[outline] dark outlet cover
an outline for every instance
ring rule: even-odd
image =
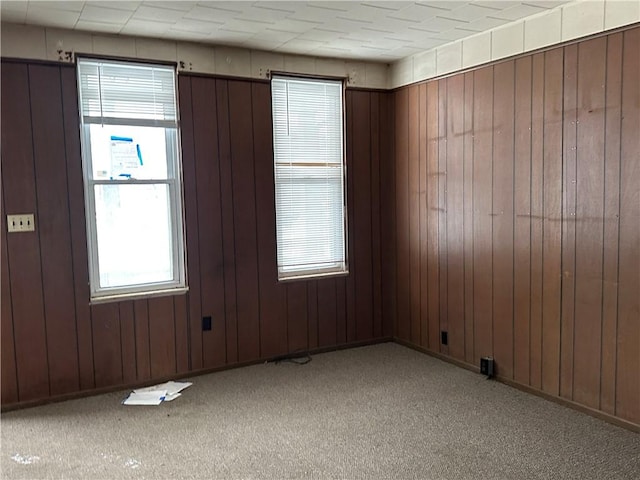
[[[448,345],[448,332],[444,331],[442,331],[441,334],[441,341],[442,345]]]
[[[202,318],[202,330],[204,331],[208,331],[212,330],[212,317],[210,316],[206,316]]]

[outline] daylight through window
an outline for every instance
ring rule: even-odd
[[[278,279],[346,273],[347,269],[345,246],[345,218],[343,120],[343,85],[341,81],[275,76],[272,80],[272,100],[274,145]]]
[[[181,291],[186,288],[182,212],[181,176],[175,77],[175,69],[171,66],[109,61],[80,58],[78,64],[79,103],[82,138],[83,170],[84,174],[91,295],[93,300],[132,295]]]

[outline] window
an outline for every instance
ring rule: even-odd
[[[273,115],[278,275],[280,279],[347,273],[345,246],[345,215],[343,125],[343,85],[341,81],[275,76],[272,80],[272,111]]]
[[[78,63],[79,107],[80,114],[91,298],[95,301],[117,297],[177,292],[186,290],[182,212],[182,193],[176,98],[175,69],[169,66],[79,58]]]

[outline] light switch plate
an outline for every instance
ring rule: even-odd
[[[7,215],[7,226],[8,232],[12,233],[17,232],[27,232],[35,230],[34,214],[17,214],[15,215]]]

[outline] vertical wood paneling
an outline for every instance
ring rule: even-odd
[[[346,281],[344,277],[336,278],[336,343],[339,345],[347,343],[347,328],[346,313],[347,309],[346,294]]]
[[[335,345],[337,340],[337,308],[336,297],[337,293],[336,284],[336,279],[330,278],[318,280],[317,285],[318,332],[318,346],[322,347],[330,345]]]
[[[218,121],[218,151],[220,178],[221,202],[224,285],[226,351],[226,363],[234,363],[238,361],[238,341],[236,281],[235,254],[235,230],[233,180],[233,166],[231,158],[231,153],[229,123],[229,103],[228,80],[216,80],[217,107]]]
[[[395,217],[393,148],[393,94],[347,91],[348,163],[349,250],[352,272],[345,277],[283,283],[277,281],[270,88],[267,82],[178,76],[189,292],[183,295],[90,305],[88,279],[84,202],[75,71],[69,65],[4,62],[2,69],[2,164],[5,213],[35,213],[36,232],[3,236],[2,288],[2,394],[6,404],[46,398],[64,393],[140,382],[201,369],[283,355],[292,352],[392,334],[395,311],[395,282],[389,293],[383,289],[382,269],[395,269],[394,251],[388,263],[382,242],[395,242],[395,229],[385,240],[382,226]],[[213,331],[203,333],[201,321],[206,314],[213,318]]]
[[[463,154],[464,162],[463,196],[464,264],[464,297],[463,301],[464,309],[465,345],[465,360],[469,363],[474,363],[474,326],[473,307],[474,285],[473,281],[474,275],[473,263],[474,255],[473,233],[474,229],[473,177],[474,151],[473,147],[474,139],[473,109],[474,103],[474,72],[469,72],[464,75],[464,150]]]
[[[373,334],[372,318],[373,314],[372,281],[372,246],[369,240],[372,236],[371,211],[371,121],[370,92],[354,91],[351,96],[352,108],[352,116],[360,120],[353,122],[352,139],[352,181],[359,186],[352,190],[353,194],[351,198],[354,214],[351,218],[355,237],[353,242],[358,246],[355,250],[354,264],[355,268],[355,289],[356,339],[361,340],[372,338]]]
[[[440,332],[448,331],[448,304],[447,300],[448,294],[448,250],[449,246],[447,240],[447,168],[449,160],[448,155],[447,132],[448,115],[447,104],[448,80],[442,80],[437,83],[439,88],[438,97],[438,168],[437,173],[438,211],[438,260],[439,266],[438,270],[439,276],[439,328]],[[441,342],[440,351],[445,354],[449,354],[449,347]]]
[[[356,290],[355,280],[357,273],[355,231],[355,200],[354,202],[355,193],[354,189],[355,181],[353,151],[355,142],[346,140],[346,187],[347,219],[346,233],[347,235],[347,256],[348,260],[349,274],[345,279],[345,300],[346,304],[345,321],[345,337],[347,342],[355,341],[357,336],[356,301]],[[346,138],[349,139],[353,138],[355,125],[358,121],[353,114],[346,113]],[[346,107],[346,111],[355,113],[353,102],[353,92],[347,91],[345,97]]]
[[[640,424],[640,382],[638,382],[638,365],[640,365],[640,349],[637,342],[640,337],[640,272],[638,268],[640,264],[640,251],[638,247],[640,224],[640,164],[640,145],[637,134],[640,130],[640,81],[640,70],[638,54],[640,47],[640,27],[624,33],[622,84],[621,161],[620,168],[620,206],[618,298],[618,338],[616,380],[616,415],[636,423]]]
[[[447,100],[446,107],[448,113],[446,127],[447,153],[448,160],[445,175],[447,258],[447,321],[449,352],[451,356],[460,360],[465,360],[464,287],[464,190],[464,86],[464,76],[460,75],[446,79],[447,85]]]
[[[148,303],[149,327],[150,361],[152,378],[163,377],[176,373],[175,334],[175,328],[173,310],[173,297],[160,297],[158,298],[149,298]]]
[[[67,186],[68,190],[70,239],[73,256],[72,260],[76,323],[80,389],[84,390],[94,388],[95,384],[94,375],[92,329],[92,323],[89,302],[89,279],[86,240],[85,217],[80,139],[78,133],[78,107],[75,68],[60,68],[64,124],[64,137],[66,153]]]
[[[251,125],[252,113],[251,83],[242,81],[229,81],[229,101],[234,107],[229,109],[229,117],[231,140],[231,150],[233,169],[233,192],[234,218],[243,220],[235,223],[235,262],[237,283],[243,286],[237,290],[238,355],[239,361],[250,361],[260,357],[259,328],[259,298],[255,194],[255,178],[252,142],[253,138]]]
[[[136,353],[137,379],[141,381],[151,379],[151,364],[150,347],[148,300],[135,300],[134,305],[135,331]],[[202,343],[198,342],[200,347]],[[202,368],[200,366],[196,368]]]
[[[92,314],[92,325],[94,352],[94,359],[95,379],[96,387],[100,388],[123,383],[121,334],[120,329],[119,308],[117,303],[105,303],[91,306]]]
[[[492,216],[493,220],[492,242],[493,276],[493,353],[498,374],[507,378],[513,378],[513,329],[514,307],[513,296],[514,212],[514,125],[515,87],[515,61],[509,61],[494,66],[494,145],[493,149],[494,163],[492,180],[493,184]]]
[[[493,355],[500,376],[637,423],[640,413],[637,370],[640,363],[638,341],[640,337],[638,233],[640,219],[638,117],[638,27],[625,31],[557,48],[396,91],[394,100],[404,102],[418,88],[418,119],[413,118],[410,100],[408,125],[402,124],[396,114],[396,141],[409,142],[408,168],[401,167],[403,148],[396,148],[397,172],[419,177],[420,195],[409,195],[409,213],[418,205],[421,279],[428,278],[419,294],[430,315],[429,338],[410,341],[476,365],[480,356]],[[411,248],[413,236],[397,237],[397,255]],[[449,350],[439,345],[439,327],[449,329]],[[434,295],[430,278],[438,290]],[[405,201],[399,192],[396,200]]]
[[[134,305],[133,301],[119,302],[120,332],[120,340],[122,348],[122,374],[123,382],[127,384],[134,383],[137,379],[136,350],[135,324],[134,311]]]
[[[563,196],[562,241],[562,275],[561,338],[560,381],[560,395],[568,399],[573,399],[573,358],[575,310],[575,278],[576,206],[576,152],[578,73],[578,44],[568,46],[565,50],[564,59],[563,152]]]
[[[11,301],[11,294],[9,280],[9,270],[7,250],[7,235],[6,214],[4,208],[5,203],[2,198],[2,207],[0,212],[2,216],[0,220],[1,250],[0,266],[1,270],[0,287],[1,285],[1,296],[0,300],[1,312],[0,342],[1,354],[1,377],[2,383],[0,391],[1,395],[0,399],[3,404],[10,404],[18,401],[18,389],[16,372],[15,351],[12,308]]]
[[[380,159],[381,155],[380,142],[381,131],[380,106],[381,99],[385,94],[377,93],[370,93],[370,116],[371,120],[370,131],[371,159],[371,194],[369,205],[371,212],[371,256],[372,268],[371,272],[372,288],[372,317],[373,327],[372,338],[379,338],[383,333],[382,317],[381,262],[381,239],[380,216]],[[388,135],[387,131],[383,129],[383,135]]]
[[[492,160],[493,136],[493,67],[485,67],[475,72],[474,95],[474,237],[474,313],[475,355],[474,364],[479,365],[480,357],[491,355],[493,350],[492,339],[492,213],[492,180],[493,164]]]
[[[217,104],[216,99],[215,80],[203,78],[193,78],[192,83],[192,101],[194,132],[195,160],[198,225],[201,315],[212,317],[212,330],[198,332],[202,339],[202,349],[203,367],[208,368],[223,365],[226,360],[226,352],[223,262],[220,183],[218,148],[218,126],[216,112]],[[153,324],[150,303],[150,325]],[[201,319],[194,319],[199,324]]]
[[[276,282],[270,97],[268,83],[179,76],[189,282],[189,295],[89,306],[84,210],[74,69],[67,67],[2,63],[2,161],[5,213],[36,212],[36,234],[3,235],[2,390],[4,403],[42,398],[61,392],[118,385],[196,369],[277,355],[393,333],[406,340],[475,364],[482,355],[494,355],[501,375],[637,423],[640,417],[640,394],[637,382],[640,278],[637,246],[640,212],[638,150],[638,28],[386,94],[347,90],[346,111],[350,275],[340,278],[284,283]],[[202,337],[201,315],[213,315],[213,330]],[[51,288],[51,271],[59,269],[68,280]],[[449,330],[450,348],[440,347],[440,328]],[[72,323],[70,335],[61,334]]]
[[[67,186],[66,155],[64,141],[64,125],[60,120],[63,116],[61,93],[60,68],[53,66],[35,65],[29,67],[33,141],[38,217],[36,232],[40,240],[42,277],[47,340],[50,393],[54,395],[78,391],[79,380],[73,274]]]
[[[438,129],[439,121],[438,82],[431,82],[427,84],[426,98],[428,122],[426,126],[427,134],[427,220],[427,256],[428,270],[427,274],[428,292],[428,336],[429,348],[436,351],[440,349],[439,276],[439,259],[438,254],[439,248],[438,225],[439,214],[438,181],[439,177],[438,172],[439,151]],[[397,131],[396,136],[401,135]]]
[[[563,94],[562,88],[563,76],[563,49],[556,49],[545,53],[544,129],[543,208],[543,301],[542,350],[543,354],[542,389],[554,395],[559,395],[560,346],[560,309],[561,271],[561,229],[562,207],[562,116]]]
[[[420,230],[420,186],[419,182],[420,178],[419,145],[420,136],[419,127],[419,87],[415,85],[409,88],[408,97],[408,163],[409,213],[409,284],[410,306],[410,341],[418,345],[421,339],[420,304],[421,297]]]
[[[532,59],[532,105],[531,134],[531,182],[530,186],[531,196],[531,227],[530,238],[531,247],[530,255],[531,261],[530,286],[530,385],[539,390],[542,386],[542,323],[543,253],[542,245],[543,227],[543,169],[544,165],[543,158],[544,130],[543,126],[544,118],[544,54],[535,54]]]
[[[253,129],[256,187],[256,205],[260,295],[260,349],[262,357],[271,357],[284,354],[287,350],[286,331],[286,291],[284,286],[277,283],[276,227],[274,210],[275,198],[273,159],[273,152],[271,118],[271,96],[269,86],[265,84],[252,84],[253,110]],[[335,337],[328,344],[335,344]],[[335,334],[335,314],[333,328]]]
[[[576,273],[575,288],[575,335],[573,385],[573,400],[598,409],[600,400],[601,349],[603,250],[604,172],[605,115],[606,37],[581,43],[578,47],[577,145],[576,209],[575,214],[575,269]]]
[[[615,414],[616,364],[618,296],[618,255],[620,203],[621,119],[622,55],[623,33],[608,36],[607,50],[605,140],[604,205],[603,258],[603,275],[602,342],[601,385],[600,408],[610,414]]]
[[[302,282],[294,282],[287,285],[287,294],[288,348],[289,352],[308,351],[307,291],[306,283]]]
[[[409,152],[408,139],[409,90],[403,88],[397,95],[395,109],[396,137],[395,147],[396,181],[396,211],[397,265],[397,300],[396,335],[401,339],[410,340],[411,336],[410,277],[410,248],[409,225]]]
[[[387,127],[388,135],[381,135],[381,163],[380,167],[381,185],[381,203],[380,207],[381,223],[381,270],[383,334],[389,336],[393,335],[396,322],[397,305],[396,268],[397,247],[396,240],[397,229],[396,222],[396,190],[395,167],[395,95],[385,95],[381,103],[381,132]],[[341,293],[340,282],[338,282],[338,299]],[[338,314],[340,319],[340,308],[338,308]],[[382,122],[386,120],[386,125]]]
[[[177,373],[184,373],[189,371],[189,356],[188,323],[188,307],[186,295],[179,295],[174,297],[174,310],[175,336],[176,362],[176,369]]]
[[[427,193],[428,189],[427,154],[427,147],[428,143],[427,134],[428,117],[427,114],[427,84],[423,83],[418,86],[418,104],[419,116],[418,120],[419,148],[419,195],[420,251],[420,345],[426,348],[429,346],[429,316],[428,301],[429,297],[428,290],[429,257],[428,242],[428,210]]]
[[[35,214],[36,231],[7,235],[7,250],[11,268],[9,281],[11,293],[19,398],[22,401],[50,396],[47,344],[40,260],[39,227],[39,215]],[[32,123],[29,93],[29,73],[26,65],[16,64],[2,64],[3,79],[1,83],[2,99],[2,177],[3,197],[6,214],[37,213],[35,176],[32,141]]]
[[[306,281],[307,291],[307,306],[308,310],[307,314],[308,328],[308,348],[313,349],[318,347],[318,290],[317,285],[318,281],[314,280]]]
[[[514,343],[513,347],[514,361],[514,380],[527,385],[530,379],[530,321],[531,247],[531,133],[532,95],[532,65],[531,56],[516,60],[515,71],[514,171],[514,280],[514,299]]]
[[[179,86],[179,101],[181,116],[181,141],[184,197],[186,246],[187,250],[187,270],[189,289],[188,297],[189,321],[190,368],[195,370],[203,368],[202,351],[202,336],[201,323],[202,309],[200,295],[201,288],[200,281],[199,228],[198,228],[197,173],[196,162],[193,105],[192,78],[182,75],[178,78]],[[143,368],[143,373],[150,372],[150,368]],[[138,367],[138,376],[142,373]]]

